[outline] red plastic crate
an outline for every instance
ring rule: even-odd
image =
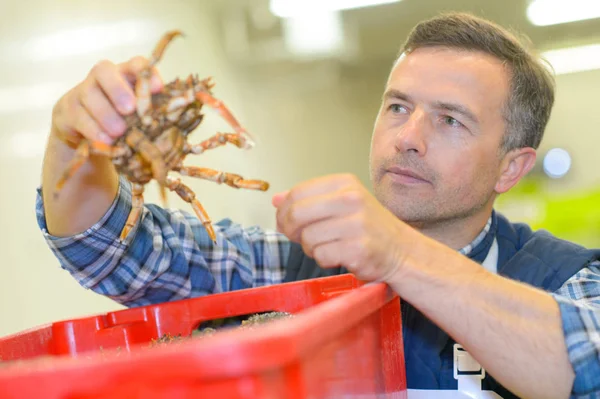
[[[232,292],[113,312],[96,316],[54,323],[0,339],[0,356],[2,360],[22,360],[19,364],[0,366],[0,398],[92,399],[111,398],[312,398],[366,397],[407,398],[399,299],[385,284],[363,284],[348,274]],[[162,347],[148,348],[150,342],[166,333],[187,336],[203,321],[267,311],[293,312],[294,318],[279,320],[248,330],[223,330],[212,336],[198,337]]]

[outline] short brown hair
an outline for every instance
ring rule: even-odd
[[[467,13],[448,13],[426,20],[415,26],[400,51],[407,54],[419,48],[430,47],[443,47],[471,51],[479,51],[495,57],[506,65],[511,76],[510,93],[505,106],[504,115],[507,127],[502,146],[503,151],[526,147],[538,148],[553,107],[555,84],[552,73],[543,64],[543,60],[514,35],[507,30],[494,23]]]

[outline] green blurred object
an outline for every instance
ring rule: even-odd
[[[573,191],[557,194],[546,189],[547,180],[539,177],[532,177],[521,182],[508,193],[498,197],[496,209],[514,221],[527,222],[534,230],[541,229],[547,230],[556,236],[579,244],[588,247],[600,247],[600,189],[594,189],[583,191]]]

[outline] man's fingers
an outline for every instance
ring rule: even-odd
[[[337,241],[333,241],[317,246],[314,250],[314,258],[318,265],[323,268],[344,267],[351,273],[355,275],[359,280],[368,281],[385,281],[386,277],[381,276],[380,265],[375,264],[372,259],[369,259],[367,244],[364,238],[356,237],[358,238]]]
[[[272,203],[275,208],[279,208],[285,199],[289,192],[290,191],[284,191],[286,192],[281,192],[274,195],[273,195],[272,199]],[[276,215],[277,228],[277,231],[283,233],[283,227],[280,223],[279,218],[277,217],[279,213],[279,209]]]
[[[141,71],[149,64],[149,60],[147,58],[140,56],[136,56],[127,61],[122,63],[118,65],[119,70],[131,85],[135,84],[136,78]]]
[[[73,122],[73,128],[80,134],[90,140],[95,141],[101,141],[107,144],[112,144],[113,139],[104,132],[96,121],[81,104],[76,104],[74,107],[74,115],[77,115],[75,120]]]
[[[283,202],[289,193],[289,189],[288,191],[286,191],[274,194],[272,198],[272,203],[275,208],[279,208],[279,207]]]
[[[137,56],[126,62],[119,65],[120,72],[122,73],[131,86],[134,86],[139,73],[149,64],[149,60],[146,58],[141,56]],[[163,90],[163,81],[156,67],[151,68],[151,89],[152,93],[157,93]]]
[[[312,179],[299,184],[292,188],[283,199],[279,198],[275,198],[273,203],[278,209],[278,222],[282,227],[286,227],[284,219],[279,219],[281,215],[288,215],[291,208],[301,201],[307,198],[319,196],[338,191],[348,187],[357,187],[361,186],[357,178],[352,175],[345,174],[343,175],[333,175]]]
[[[126,124],[124,120],[108,99],[100,87],[93,82],[89,84],[84,84],[79,93],[79,100],[81,104],[89,114],[99,125],[101,129],[112,137],[115,138],[123,134],[126,128]]]
[[[358,240],[347,239],[345,240],[341,240],[326,242],[314,248],[313,253],[313,257],[320,267],[325,268],[329,268],[343,266],[354,272],[355,267],[361,263],[359,248],[360,248],[360,244]]]
[[[122,74],[117,66],[109,61],[102,61],[93,68],[88,79],[88,85],[95,81],[100,88],[110,101],[118,112],[122,115],[126,115],[134,111],[136,102],[133,90],[128,82]]]
[[[357,235],[362,231],[361,221],[358,215],[351,215],[353,216],[339,218],[327,219],[311,224],[299,231],[298,236],[304,251],[309,256],[313,257],[315,248],[330,242],[346,240],[351,239]]]
[[[300,233],[302,229],[321,220],[342,217],[359,210],[365,204],[365,196],[362,189],[348,189],[344,191],[329,192],[325,194],[307,198],[294,202],[284,200],[285,204],[280,207],[277,212],[277,224],[280,231],[287,235],[293,241],[300,241]]]
[[[306,198],[329,193],[340,190],[346,187],[356,186],[361,185],[360,181],[353,175],[349,174],[339,174],[315,178],[299,184],[292,189],[287,197],[287,200],[292,201],[297,201]]]
[[[152,71],[151,84],[151,92],[154,93],[158,93],[162,91],[164,86],[163,81],[157,69],[153,67]]]

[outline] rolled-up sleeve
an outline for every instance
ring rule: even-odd
[[[285,265],[290,245],[285,236],[256,227],[245,228],[227,219],[214,224],[217,241],[215,245],[196,216],[180,210],[168,210],[152,204],[144,204],[142,215],[125,241],[120,241],[120,235],[131,209],[132,200],[131,185],[125,178],[121,177],[117,196],[102,219],[82,233],[67,237],[55,237],[47,231],[41,189],[37,190],[36,212],[38,224],[49,247],[59,261],[62,268],[67,271],[84,287],[128,306],[138,306],[251,287],[282,283],[285,272]]]
[[[575,378],[571,397],[579,399],[600,398],[600,262],[594,262],[567,281],[563,287],[554,294],[560,310],[566,345],[570,362],[575,374]]]

